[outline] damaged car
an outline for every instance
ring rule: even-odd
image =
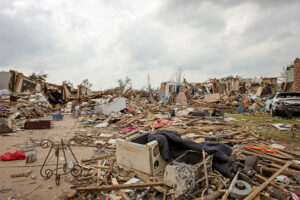
[[[300,92],[278,92],[273,98],[268,100],[265,102],[266,106],[266,111],[269,111],[271,116],[275,116],[280,114],[284,114],[290,117],[294,115],[298,115],[300,112]]]

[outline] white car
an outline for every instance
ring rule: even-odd
[[[265,104],[266,104],[265,109],[267,111],[269,111],[271,116],[275,116],[279,113],[283,113],[289,116],[291,116],[295,114],[299,114],[300,112],[300,92],[278,92],[273,98],[266,101]]]

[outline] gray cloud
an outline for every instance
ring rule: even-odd
[[[64,80],[70,80],[76,84],[88,77],[94,85],[96,89],[116,86],[118,78],[123,78],[127,75],[131,76],[135,87],[140,88],[146,84],[147,72],[151,75],[154,86],[158,86],[160,82],[170,79],[174,71],[180,67],[184,69],[186,78],[191,81],[203,81],[208,78],[231,75],[254,76],[279,76],[283,65],[289,64],[300,55],[300,23],[299,18],[300,2],[296,0],[283,1],[279,0],[221,0],[211,1],[197,0],[137,1],[128,3],[127,1],[99,1],[95,0],[70,2],[57,0],[49,1],[44,0],[38,1],[14,0],[0,2],[0,69],[8,70],[11,66],[20,71],[28,73],[35,71],[43,70],[49,74],[49,81],[59,83]]]
[[[3,65],[9,65],[20,57],[30,54],[35,56],[46,55],[51,52],[54,48],[54,41],[48,28],[43,24],[36,22],[26,22],[26,19],[22,17],[25,20],[21,20],[16,17],[6,17],[0,14],[0,27],[1,25],[0,34],[1,41],[0,50],[0,59]]]
[[[125,28],[125,30],[121,30],[119,34],[119,39],[115,41],[115,46],[122,52],[128,56],[129,65],[126,67],[130,70],[145,70],[152,66],[155,62],[163,58],[167,53],[168,47],[167,40],[164,36],[164,32],[160,27],[156,27],[150,23],[142,21],[143,22],[136,22],[132,25]]]

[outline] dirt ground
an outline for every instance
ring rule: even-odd
[[[11,161],[0,161],[0,200],[9,199],[29,199],[33,200],[50,199],[63,199],[64,194],[69,190],[71,185],[70,182],[72,175],[70,174],[61,177],[60,185],[58,187],[55,183],[54,176],[47,180],[40,176],[40,172],[41,166],[43,163],[50,148],[44,149],[38,145],[43,137],[58,142],[61,138],[66,142],[75,135],[76,132],[84,131],[79,122],[78,122],[69,115],[65,115],[63,121],[52,121],[51,129],[35,130],[20,130],[14,133],[10,136],[0,136],[0,153],[2,154],[8,152],[12,153],[19,150],[24,150],[33,149],[37,150],[37,161],[33,163],[26,163],[25,160]],[[72,146],[73,151],[78,160],[90,158],[95,153],[96,147],[88,147]],[[11,178],[10,175],[16,173],[22,173],[28,170],[32,170],[32,174],[28,177],[23,177]],[[48,168],[55,169],[56,158],[54,155],[48,164]],[[71,158],[70,151],[66,150],[67,157]],[[60,163],[62,163],[62,152],[60,152]],[[52,150],[50,157],[55,154],[53,150]]]

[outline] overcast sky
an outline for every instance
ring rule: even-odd
[[[134,87],[139,89],[146,85],[149,72],[152,85],[157,86],[163,81],[170,80],[177,68],[182,68],[188,81],[195,82],[201,82],[214,77],[218,78],[230,75],[239,75],[243,77],[279,76],[284,65],[291,64],[296,57],[300,57],[300,0],[216,0],[212,1],[196,0],[138,0],[134,1],[110,0],[90,0],[78,1],[56,0],[0,0],[0,71],[14,69],[27,75],[33,72],[42,70],[49,74],[48,82],[60,83],[64,80],[69,80],[76,84],[87,78],[94,84],[93,90],[104,89],[117,86],[117,79],[123,78],[127,75],[132,78]]]

